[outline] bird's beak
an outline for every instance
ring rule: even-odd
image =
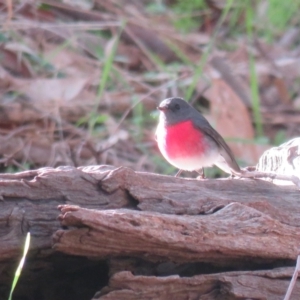
[[[167,108],[167,106],[158,106],[157,109],[161,111],[165,111]]]

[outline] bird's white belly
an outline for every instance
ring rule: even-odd
[[[169,158],[167,154],[162,151],[161,151],[166,160],[171,164],[180,169],[188,171],[192,171],[201,169],[203,167],[208,167],[213,165],[218,159],[219,155],[218,153],[214,151],[210,153],[206,153],[202,155],[190,157],[185,157]]]

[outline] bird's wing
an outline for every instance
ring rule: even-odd
[[[227,163],[230,168],[239,173],[241,172],[240,168],[237,163],[231,150],[219,133],[211,127],[209,123],[207,121],[207,124],[203,124],[200,129],[216,142],[220,149],[220,153],[223,157]],[[198,128],[200,127],[196,125]]]

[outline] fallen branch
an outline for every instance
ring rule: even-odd
[[[156,260],[179,262],[194,262],[199,261],[229,264],[238,260],[255,260],[296,259],[300,245],[300,233],[298,228],[285,225],[254,209],[238,203],[233,203],[212,214],[205,216],[178,216],[130,210],[107,210],[99,211],[82,208],[76,206],[64,205],[59,207],[62,213],[59,217],[62,226],[72,227],[76,226],[76,229],[58,230],[54,236],[54,249],[68,254],[102,258],[122,256],[130,256]]]
[[[126,300],[155,299],[163,300],[174,299],[257,299],[282,300],[288,284],[289,279],[292,274],[292,268],[278,268],[273,270],[261,271],[227,272],[189,277],[170,276],[166,277],[144,276],[135,276],[129,272],[124,271],[118,273],[111,277],[108,286],[94,296],[93,300],[104,300],[121,299]],[[300,299],[300,284],[296,284],[294,292],[293,299]]]

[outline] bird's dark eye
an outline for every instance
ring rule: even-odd
[[[179,110],[180,109],[180,105],[179,104],[175,104],[174,107],[175,110]]]

